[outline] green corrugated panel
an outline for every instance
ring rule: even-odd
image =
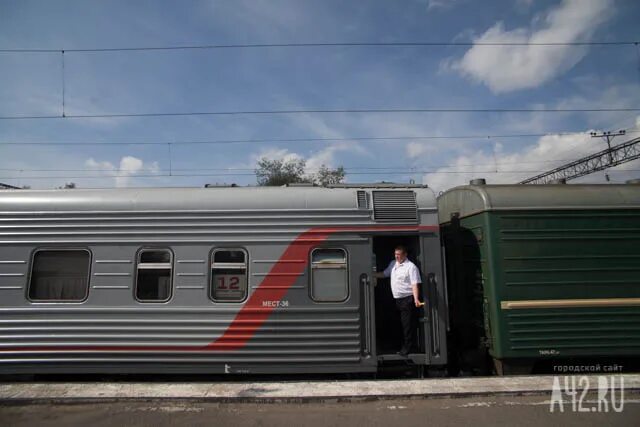
[[[485,294],[493,304],[490,311],[494,332],[494,356],[498,358],[556,356],[621,355],[640,354],[640,306],[619,306],[507,309],[500,309],[500,303],[506,301],[540,300],[619,299],[640,298],[640,212],[625,210],[598,211],[576,210],[572,211],[553,211],[482,213],[490,216],[491,263],[495,271],[494,281],[485,285]]]

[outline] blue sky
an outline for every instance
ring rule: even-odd
[[[514,182],[605,147],[604,142],[588,137],[588,131],[627,129],[631,138],[640,125],[639,114],[621,113],[501,113],[313,114],[15,120],[0,120],[0,142],[41,142],[45,145],[0,145],[0,182],[50,189],[72,181],[82,187],[145,186],[201,186],[206,183],[255,184],[252,171],[258,158],[306,158],[310,174],[322,164],[346,167],[348,182],[413,181],[425,183],[440,191],[482,175],[490,182]],[[640,108],[640,49],[632,46],[581,47],[495,46],[434,47],[330,47],[107,52],[69,52],[65,54],[65,111],[67,115],[126,113],[304,109],[427,108]],[[446,42],[574,42],[639,40],[640,3],[633,0],[517,0],[484,2],[467,0],[353,1],[301,0],[259,1],[0,1],[0,49],[64,49],[221,44],[441,41]],[[62,111],[61,53],[0,53],[0,116],[60,115]],[[370,137],[533,134],[572,131],[571,135],[499,139],[412,139],[367,141],[347,138]],[[184,145],[183,141],[203,141],[294,138],[345,138],[341,141],[277,142]],[[609,171],[613,183],[640,176],[640,163],[635,161]],[[592,182],[605,182],[604,172],[581,179]],[[124,145],[117,142],[173,142],[159,145]],[[61,141],[83,145],[55,145]]]

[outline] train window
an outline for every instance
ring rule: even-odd
[[[217,249],[212,253],[211,272],[211,297],[214,301],[221,302],[242,302],[247,296],[248,281],[247,266],[248,265],[246,252],[241,249]]]
[[[138,254],[136,281],[135,290],[136,299],[142,302],[164,302],[169,300],[171,296],[172,282],[172,254],[170,250],[166,249],[143,249]]]
[[[314,301],[323,302],[340,302],[346,300],[348,293],[347,254],[345,250],[341,249],[316,249],[312,252],[311,259],[311,296]]]
[[[90,254],[89,250],[40,250],[34,253],[30,277],[28,295],[30,300],[37,301],[64,301],[75,302],[84,300],[88,296],[90,263]]]

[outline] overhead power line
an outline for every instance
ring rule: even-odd
[[[370,166],[366,167],[354,166],[340,166],[346,171],[379,171],[379,173],[394,172],[420,172],[425,167],[429,168],[446,169],[465,167],[493,167],[495,171],[496,167],[530,164],[539,164],[556,163],[564,161],[572,161],[575,159],[549,159],[545,160],[538,160],[507,162],[502,162],[444,165],[423,165],[420,167],[408,165],[400,165],[380,167]],[[128,169],[124,168],[110,169],[45,169],[23,168],[0,168],[0,171],[11,172],[87,172],[120,173],[135,172],[141,169]],[[191,167],[189,168],[181,168],[159,169],[154,170],[155,173],[189,171],[195,172],[212,171],[224,171],[228,172],[235,171],[245,172],[249,171],[254,172],[257,167],[247,168],[235,167],[219,168],[199,168]],[[304,169],[308,173],[318,172],[320,168]]]
[[[0,120],[58,119],[130,118],[135,117],[157,117],[180,116],[221,116],[244,115],[282,115],[305,114],[338,114],[342,113],[369,114],[396,114],[421,113],[541,113],[623,112],[639,112],[640,108],[632,108],[401,108],[397,109],[389,108],[377,109],[373,108],[347,109],[302,109],[223,111],[193,112],[166,112],[132,113],[92,114],[41,115],[21,116],[0,116]]]
[[[15,172],[103,172],[115,172],[122,173],[139,171],[139,169],[125,169],[121,168],[115,169],[45,169],[20,168],[0,168],[0,171]],[[457,164],[453,166],[441,165],[432,165],[428,167],[447,169],[455,167],[468,167],[487,166],[491,167],[521,165],[522,164],[535,164],[556,163],[562,161],[567,161],[573,159],[557,159],[553,160],[523,161],[513,162],[474,164]],[[369,167],[341,166],[346,171],[364,170],[373,171],[378,171],[381,173],[398,171],[411,172],[419,169],[418,167],[407,165],[396,165],[398,166],[378,167]],[[156,172],[197,171],[255,171],[255,168],[181,168],[157,169]],[[319,171],[319,167],[312,169],[306,169],[307,174]]]
[[[339,47],[462,47],[480,46],[493,47],[520,46],[537,46],[542,47],[567,46],[637,46],[640,41],[605,41],[583,42],[478,42],[471,41],[467,42],[440,42],[436,41],[406,42],[339,42],[317,43],[271,43],[249,44],[209,44],[174,46],[150,46],[128,47],[82,48],[9,48],[0,49],[0,53],[58,53],[63,51],[68,53],[75,52],[79,53],[102,52],[160,51],[187,50],[232,49],[290,48]]]
[[[466,139],[505,139],[538,138],[548,136],[565,136],[585,134],[585,131],[568,131],[564,132],[556,132],[521,134],[507,134],[445,135],[381,136],[362,136],[346,137],[324,138],[265,138],[243,139],[197,140],[148,141],[88,141],[82,142],[60,141],[0,141],[0,145],[165,145],[169,145],[226,144],[261,143],[286,143],[309,142],[329,142],[352,141],[382,141],[405,140],[433,140]],[[640,129],[632,129],[627,130],[627,133],[640,133]]]

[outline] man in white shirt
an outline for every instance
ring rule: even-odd
[[[400,313],[403,332],[403,344],[399,354],[404,357],[416,349],[415,339],[417,324],[417,317],[416,308],[420,307],[424,305],[419,299],[419,285],[421,281],[419,270],[407,257],[407,249],[403,246],[396,246],[394,253],[395,258],[383,272],[376,274],[376,277],[390,277],[391,291],[396,302],[396,306]]]

